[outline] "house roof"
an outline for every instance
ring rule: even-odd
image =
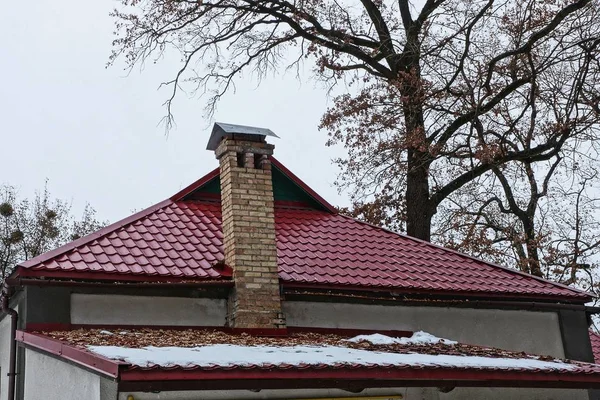
[[[600,366],[593,364],[464,344],[437,338],[422,332],[403,338],[393,338],[381,335],[371,335],[349,338],[331,334],[292,334],[280,337],[260,337],[203,330],[83,330],[34,333],[18,332],[17,340],[24,344],[53,354],[124,382],[177,381],[179,390],[186,388],[185,380],[199,388],[221,383],[222,388],[244,388],[244,384],[267,388],[270,384],[309,387],[317,383],[324,386],[361,384],[365,387],[406,386],[442,386],[445,382],[452,386],[596,387],[600,385]]]
[[[364,223],[340,214],[329,204],[273,158],[274,172],[275,214],[279,275],[284,286],[329,289],[344,289],[437,295],[551,300],[583,303],[591,299],[589,294],[464,255],[435,245]],[[94,280],[183,281],[218,282],[231,280],[231,270],[223,264],[223,241],[217,169],[169,199],[87,236],[18,265],[12,277],[39,277]]]
[[[599,334],[595,332],[590,330],[589,332],[591,345],[594,358],[597,363],[600,363],[600,336]]]

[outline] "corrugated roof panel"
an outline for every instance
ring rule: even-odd
[[[583,303],[591,297],[586,293],[466,256],[462,254],[361,222],[339,214],[333,208],[278,162],[273,160],[275,166],[299,186],[322,204],[321,208],[300,208],[284,203],[276,205],[275,214],[278,261],[281,280],[286,284],[313,285],[320,288],[348,288],[368,291],[384,289],[405,292],[474,296],[496,296],[577,301]],[[140,281],[153,277],[195,280],[214,279],[230,279],[230,275],[214,265],[223,259],[223,235],[221,229],[221,207],[218,199],[211,200],[187,199],[181,194],[71,243],[18,265],[16,273],[31,276],[49,276],[60,272],[62,277],[77,279],[81,272],[109,274],[101,279],[119,280],[126,275]],[[216,176],[214,171],[198,181],[197,186]],[[192,186],[185,189],[185,193],[195,190]]]

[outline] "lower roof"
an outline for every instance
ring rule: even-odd
[[[126,330],[87,330],[32,333],[19,331],[17,337],[22,345],[50,353],[101,374],[115,378],[129,390],[243,389],[256,388],[311,388],[316,387],[357,388],[428,386],[461,386],[554,387],[581,388],[600,387],[600,365],[458,343],[419,332],[410,337],[394,338],[381,335],[366,335],[350,338],[334,334],[298,333],[275,337],[264,337],[203,330],[156,330],[148,329]]]

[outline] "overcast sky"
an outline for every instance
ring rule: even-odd
[[[168,197],[217,166],[214,154],[205,150],[212,123],[204,118],[203,100],[181,96],[174,109],[177,125],[167,138],[163,127],[158,124],[165,111],[162,104],[168,93],[157,90],[160,81],[171,77],[178,65],[168,61],[127,75],[121,66],[105,68],[111,48],[113,21],[107,14],[118,3],[113,0],[62,0],[50,1],[6,2],[0,14],[0,113],[1,119],[0,184],[17,185],[22,196],[32,196],[35,191],[42,189],[46,178],[54,197],[73,201],[74,211],[79,212],[87,201],[96,209],[100,218],[113,222]],[[214,120],[270,128],[282,138],[270,141],[276,145],[275,156],[297,175],[334,205],[348,204],[345,197],[338,195],[333,185],[338,171],[329,161],[341,152],[325,147],[326,133],[317,130],[320,117],[328,103],[325,92],[308,79],[301,83],[291,74],[270,78],[259,86],[250,80],[239,82],[236,93],[229,93],[219,105]]]

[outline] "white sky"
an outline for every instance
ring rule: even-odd
[[[174,63],[164,62],[126,76],[121,66],[105,68],[111,48],[113,22],[107,13],[119,3],[114,0],[61,0],[51,1],[35,0],[26,2],[12,1],[4,4],[0,17],[0,115],[2,122],[0,148],[0,182],[17,186],[22,196],[32,196],[35,190],[41,190],[47,177],[53,197],[72,200],[77,213],[87,201],[98,211],[98,217],[113,222],[168,197],[217,166],[214,154],[205,150],[212,122],[204,119],[203,100],[180,97],[175,109],[177,126],[167,138],[159,122],[165,111],[162,105],[168,93],[157,90],[160,81],[171,77],[178,65]],[[346,204],[347,200],[332,187],[338,171],[329,161],[341,152],[326,147],[327,134],[317,130],[320,117],[328,102],[325,92],[309,81],[298,82],[292,74],[268,79],[257,88],[257,82],[244,81],[220,103],[215,120],[270,128],[282,138],[270,141],[276,145],[275,156],[296,174],[334,205]]]

